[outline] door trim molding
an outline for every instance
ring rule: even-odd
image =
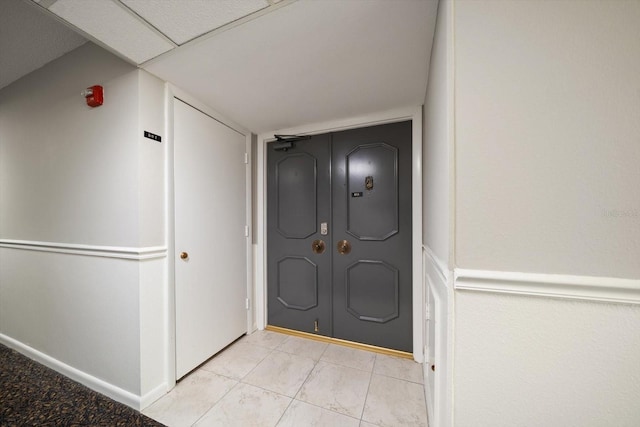
[[[422,265],[422,106],[399,109],[356,117],[283,129],[262,133],[258,137],[256,158],[257,162],[257,222],[255,292],[254,316],[258,330],[267,327],[267,317],[266,232],[266,214],[267,170],[265,145],[274,139],[273,134],[296,134],[313,135],[384,124],[408,120],[412,120],[412,258],[413,262],[412,266],[413,348],[413,359],[418,362],[423,362],[424,295]]]
[[[448,268],[445,262],[438,257],[429,246],[424,245],[424,275],[425,285],[428,293],[427,303],[429,307],[426,318],[427,331],[431,332],[429,324],[433,324],[433,335],[424,341],[427,346],[424,365],[425,393],[430,418],[434,425],[446,425],[449,410],[451,390],[453,382],[453,361],[452,357],[454,349],[453,338],[454,329],[453,324],[454,305],[453,274]],[[432,364],[438,367],[431,371]]]

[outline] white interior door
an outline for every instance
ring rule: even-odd
[[[246,169],[245,158],[246,148],[244,136],[177,99],[174,103],[175,246],[176,250],[175,280],[176,328],[176,374],[179,379],[234,340],[246,332],[247,318],[245,303],[247,288],[247,243],[245,235],[246,217]]]

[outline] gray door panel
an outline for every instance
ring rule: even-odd
[[[267,232],[268,324],[405,351],[412,351],[411,158],[411,122],[403,122],[314,136],[308,140],[296,141],[288,151],[276,151],[273,144],[267,144],[268,185],[267,190]],[[313,241],[322,240],[326,246],[323,254],[313,250]],[[328,234],[320,235],[321,222],[328,222]],[[316,320],[319,330],[315,331]]]
[[[344,255],[334,250],[333,269],[333,309],[334,337],[363,343],[412,352],[412,261],[411,246],[412,234],[411,209],[411,122],[403,122],[335,133],[333,137],[332,167],[333,171],[333,225],[334,241],[347,240],[351,246],[350,252]]]
[[[359,144],[347,154],[345,159],[339,159],[336,165],[339,169],[344,162],[347,198],[346,196],[346,210],[340,214],[346,214],[346,232],[359,240],[382,241],[398,233],[398,149],[385,143]],[[340,140],[341,136],[336,134],[336,140]],[[343,150],[337,152],[342,154]]]
[[[320,222],[328,222],[330,218],[330,184],[329,169],[330,147],[328,134],[295,142],[293,147],[287,150],[276,151],[273,144],[267,144],[268,181],[267,224],[268,241],[267,245],[268,321],[271,325],[331,336],[331,301],[330,276],[331,252],[326,250],[322,253],[314,252],[312,243],[316,240],[323,240],[327,249],[330,244],[330,236],[320,236]]]

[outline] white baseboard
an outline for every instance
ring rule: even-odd
[[[0,343],[1,343],[38,362],[88,387],[93,390],[102,394],[114,400],[138,410],[142,407],[142,400],[140,396],[120,388],[66,364],[56,359],[18,341],[1,333],[0,336]],[[156,388],[145,396],[144,399],[149,399],[153,398],[152,393],[160,393]],[[166,385],[164,390],[166,391]]]
[[[149,406],[157,400],[163,396],[169,391],[169,387],[167,383],[162,383],[155,388],[144,395],[140,399],[139,410],[142,410]]]

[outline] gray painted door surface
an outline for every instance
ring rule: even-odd
[[[403,122],[314,136],[307,140],[296,141],[288,151],[274,151],[274,144],[268,145],[268,231],[268,324],[409,352],[412,350],[411,161],[411,122]],[[323,253],[315,242],[322,240],[326,246]],[[321,225],[327,222],[327,232],[323,235]]]
[[[268,193],[267,204],[268,240],[267,244],[268,282],[267,302],[268,306],[268,321],[271,325],[331,336],[331,263],[330,236],[321,235],[320,222],[329,222],[331,218],[330,199],[330,135],[319,135],[307,140],[295,142],[295,147],[284,151],[275,151],[272,143],[268,147]],[[327,249],[322,253],[313,252],[312,243],[316,240],[324,240]]]

